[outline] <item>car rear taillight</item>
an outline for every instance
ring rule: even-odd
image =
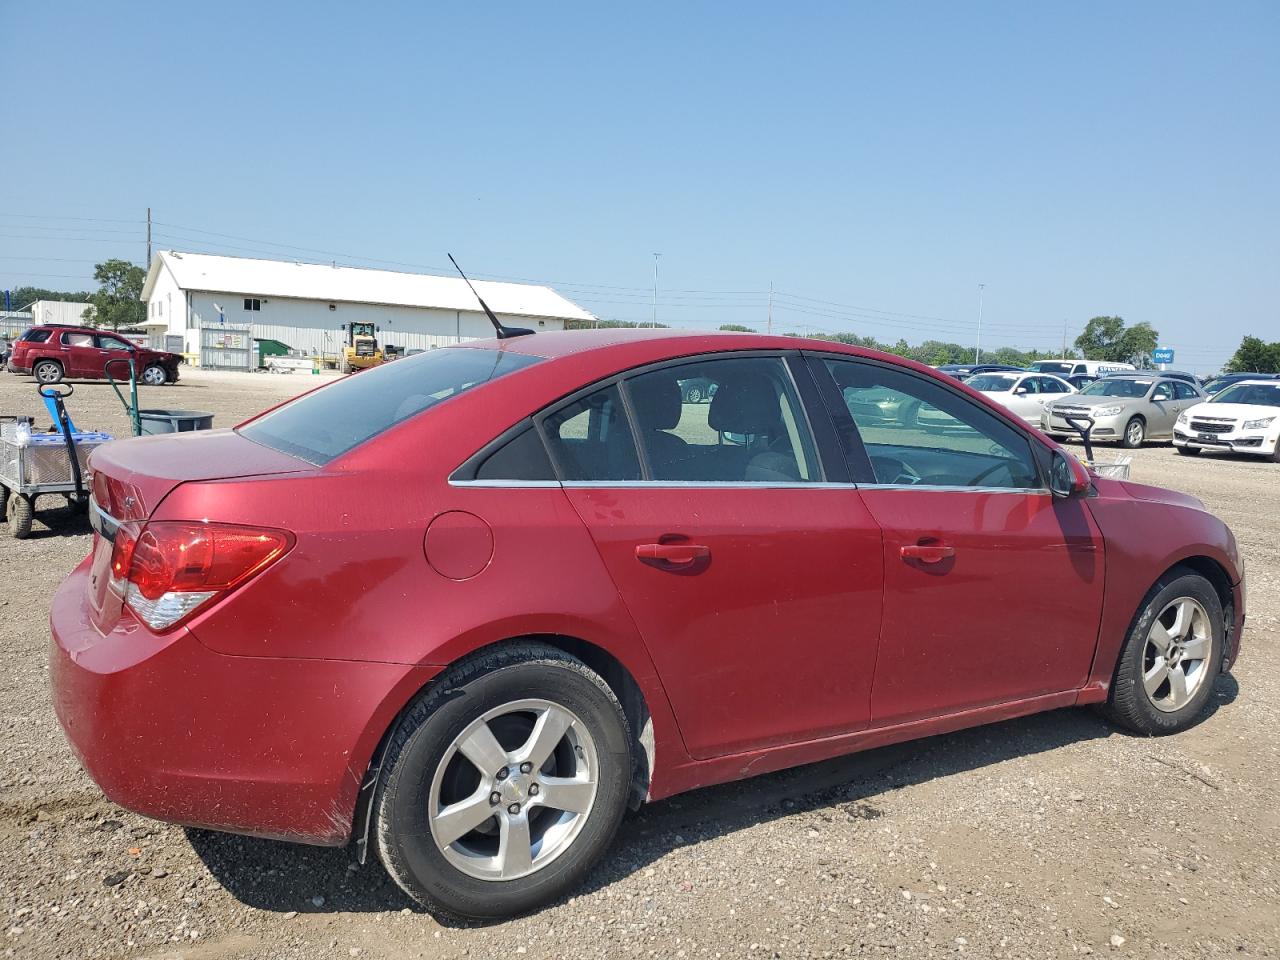
[[[232,590],[270,566],[288,551],[294,539],[286,531],[215,523],[176,521],[158,521],[145,524],[125,522],[116,531],[111,562],[113,583],[127,605],[153,630],[166,630],[180,623],[215,598]]]
[[[93,498],[101,510],[117,521],[145,520],[149,513],[141,493],[135,485],[109,476],[99,470],[92,474],[91,487]]]

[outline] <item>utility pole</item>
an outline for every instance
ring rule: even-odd
[[[659,287],[659,261],[661,254],[656,252],[653,254],[654,260],[654,287],[653,302],[652,325],[653,329],[657,327],[657,310]]]
[[[975,364],[980,363],[980,346],[983,311],[983,293],[985,284],[979,282],[978,287],[978,310],[977,333],[977,341],[975,347]]]
[[[774,289],[772,280],[770,281],[767,320],[767,333],[771,335],[772,329],[772,321],[773,299]]]
[[[151,208],[147,207],[146,238],[146,261],[145,268],[149,270],[152,256],[152,225]]]
[[[1068,320],[1064,317],[1063,328],[1063,344],[1061,357],[1066,360],[1067,342],[1067,334]]]

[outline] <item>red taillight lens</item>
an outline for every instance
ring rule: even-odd
[[[131,524],[123,524],[118,531],[112,557],[113,576],[119,578],[127,568],[126,603],[154,629],[168,629],[219,595],[233,589],[278,560],[292,545],[292,537],[284,531],[213,523],[158,521],[147,524],[136,536]]]

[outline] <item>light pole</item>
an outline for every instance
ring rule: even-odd
[[[983,311],[983,293],[985,284],[979,282],[978,287],[978,309],[977,332],[977,341],[975,347],[975,365],[980,361],[980,347]]]
[[[653,302],[652,327],[656,329],[657,323],[656,318],[659,287],[659,261],[661,254],[656,252],[653,254],[654,260],[654,287]]]

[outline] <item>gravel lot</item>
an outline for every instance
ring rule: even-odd
[[[54,587],[89,550],[87,530],[65,510],[49,510],[26,543],[0,539],[0,757],[0,882],[4,956],[35,958],[503,957],[689,957],[968,956],[1032,958],[1094,954],[1147,957],[1274,956],[1280,949],[1280,724],[1280,680],[1265,666],[1280,647],[1280,465],[1243,459],[1179,458],[1168,445],[1137,452],[1133,478],[1194,493],[1233,526],[1247,560],[1251,606],[1244,651],[1233,677],[1220,678],[1210,717],[1183,735],[1152,741],[1114,732],[1088,711],[1062,711],[895,747],[678,797],[647,808],[627,821],[611,855],[574,899],[521,920],[478,928],[444,926],[409,903],[375,863],[356,870],[346,853],[190,831],[141,819],[107,802],[77,765],[57,726],[47,689],[46,614]],[[319,382],[319,377],[188,373],[176,387],[143,388],[143,405],[211,410],[222,427]],[[126,419],[107,386],[79,385],[70,410],[80,425],[127,433]],[[0,413],[38,413],[31,379],[0,374]]]

